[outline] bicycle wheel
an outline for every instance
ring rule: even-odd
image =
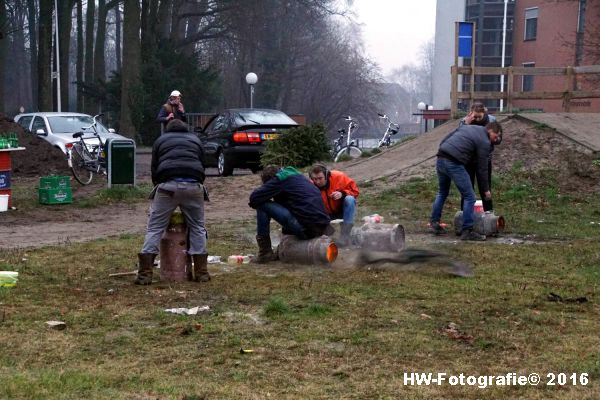
[[[93,178],[93,173],[88,167],[91,160],[91,157],[87,151],[87,150],[82,147],[80,143],[76,143],[71,150],[71,157],[69,161],[69,165],[72,171],[73,176],[80,184],[85,185],[90,184]]]
[[[350,146],[346,146],[340,149],[336,155],[334,161],[337,162],[344,159],[354,159],[359,157],[362,155],[362,151],[356,146],[352,145]]]

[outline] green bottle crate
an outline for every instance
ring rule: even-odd
[[[40,178],[39,189],[71,189],[70,180],[70,176],[46,176]]]
[[[39,188],[39,203],[52,205],[57,204],[65,204],[72,203],[72,192],[70,188],[43,189]]]

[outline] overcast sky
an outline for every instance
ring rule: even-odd
[[[385,76],[393,69],[411,63],[417,63],[419,59],[419,51],[422,44],[433,38],[435,31],[435,18],[436,0],[420,0],[416,1],[402,0],[354,0],[353,8],[359,22],[363,23],[363,36],[367,52],[371,58],[379,64]]]

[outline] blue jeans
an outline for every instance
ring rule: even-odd
[[[343,223],[348,224],[353,224],[356,208],[356,200],[354,196],[346,195],[343,200],[342,212],[331,216],[332,219],[343,218]]]
[[[450,188],[452,182],[454,182],[464,200],[463,207],[463,224],[462,229],[472,229],[474,221],[473,209],[476,199],[469,175],[463,165],[444,158],[438,158],[436,164],[436,168],[439,186],[438,192],[432,207],[430,222],[434,223],[440,221],[444,204],[448,196]]]
[[[257,207],[257,236],[268,237],[270,236],[270,222],[272,218],[281,225],[284,233],[292,234],[301,239],[307,239],[303,227],[287,208],[278,203],[272,202],[267,202]]]
[[[158,185],[158,189],[153,199],[144,242],[141,253],[146,254],[159,254],[159,246],[162,235],[169,224],[172,213],[179,206],[184,216],[189,232],[189,245],[188,254],[192,255],[201,254],[206,254],[207,234],[204,222],[204,190],[202,185],[198,183],[169,181]]]

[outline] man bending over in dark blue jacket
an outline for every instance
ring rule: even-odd
[[[486,239],[485,235],[473,231],[474,220],[473,209],[476,198],[466,166],[470,164],[476,165],[476,173],[481,192],[484,193],[485,199],[491,201],[492,197],[488,179],[488,162],[492,146],[502,141],[500,124],[496,122],[490,122],[485,127],[472,125],[461,125],[442,140],[437,155],[436,169],[439,183],[439,189],[433,205],[430,220],[432,228],[435,234],[445,233],[440,224],[442,210],[450,189],[451,182],[455,183],[464,200],[463,207],[463,222],[461,240],[470,240],[481,241]]]
[[[250,196],[249,206],[257,210],[257,234],[256,238],[259,249],[257,263],[266,263],[277,258],[272,250],[270,235],[270,220],[274,219],[282,226],[283,234],[291,234],[303,240],[333,233],[333,229],[330,225],[330,218],[325,209],[319,189],[307,178],[293,167],[280,168],[275,166],[267,166],[261,173],[262,185],[253,191]]]

